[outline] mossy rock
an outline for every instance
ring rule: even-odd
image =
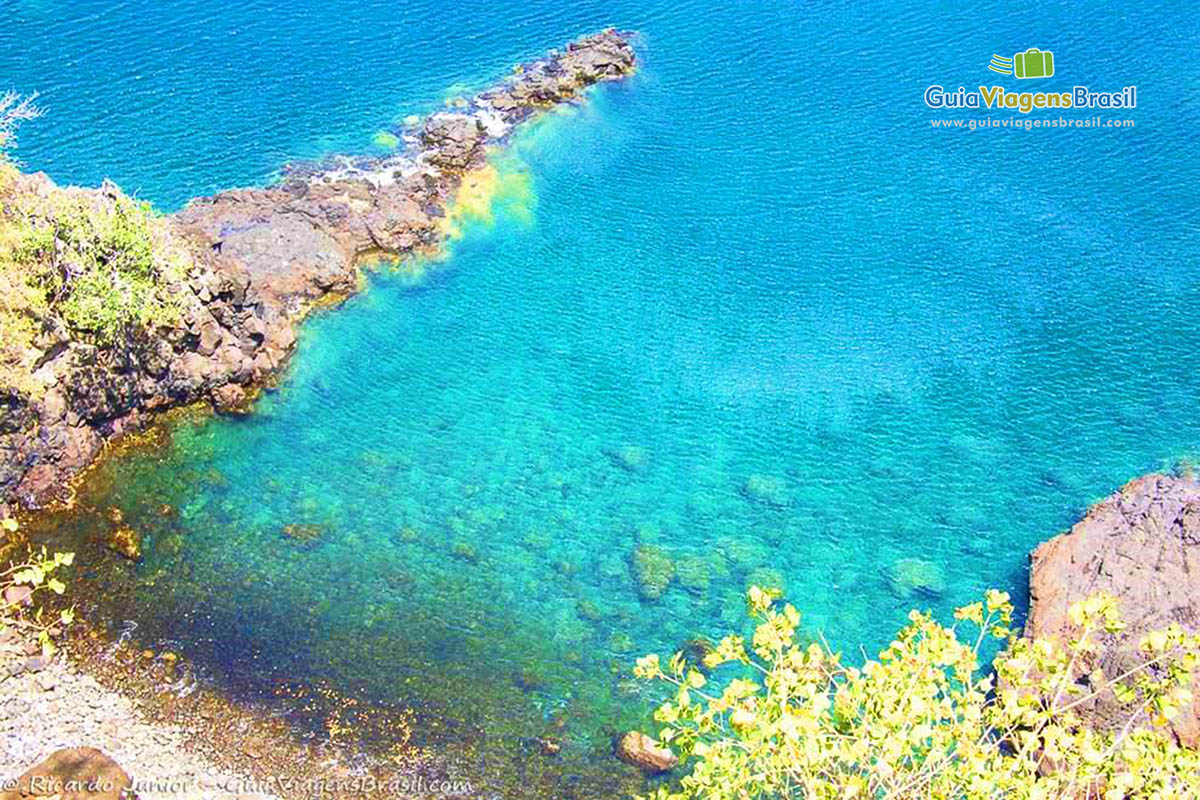
[[[624,445],[624,446],[605,448],[603,452],[613,465],[626,472],[633,474],[642,474],[649,466],[649,455],[647,450],[643,447],[632,445]]]
[[[751,572],[748,576],[746,582],[746,587],[755,586],[765,590],[776,590],[782,595],[786,595],[787,586],[785,576],[776,568],[762,567]]]
[[[454,558],[473,564],[478,563],[480,555],[473,544],[460,540],[453,543],[451,549],[451,553]]]
[[[614,631],[610,636],[608,640],[608,647],[611,651],[622,654],[631,652],[635,649],[635,645],[632,639],[627,633],[619,631]]]
[[[680,585],[692,594],[702,595],[708,591],[711,580],[711,572],[709,560],[702,556],[690,555],[679,558],[675,563],[675,575]]]
[[[909,600],[917,596],[932,598],[940,597],[945,591],[946,587],[944,573],[940,566],[932,562],[917,558],[904,558],[896,561],[885,571],[885,577],[889,590],[898,599]]]
[[[139,561],[142,555],[141,536],[137,531],[130,526],[121,524],[110,530],[105,539],[105,544],[107,548],[132,561]]]
[[[751,474],[744,482],[741,488],[743,496],[754,503],[775,509],[786,508],[792,504],[787,480],[779,476],[764,474]]]
[[[635,547],[631,560],[631,566],[638,593],[642,599],[650,601],[658,600],[669,586],[675,575],[674,563],[662,549],[654,545],[642,544]]]

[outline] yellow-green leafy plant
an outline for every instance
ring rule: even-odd
[[[170,230],[168,224],[148,204],[129,197],[110,183],[98,190],[64,189],[18,175],[10,165],[0,165],[0,382],[28,394],[38,394],[30,376],[43,353],[65,329],[75,338],[105,346],[117,344],[128,330],[174,324],[184,309],[182,288],[191,256]]]
[[[168,323],[177,319],[181,307],[174,286],[182,278],[184,263],[183,254],[174,250],[151,205],[129,198],[109,183],[100,193],[61,189],[18,214],[21,234],[10,255],[16,263],[26,265],[37,287],[45,293],[49,303],[75,331],[90,334],[102,343],[110,343],[126,326]]]
[[[697,665],[676,654],[665,666],[655,654],[637,660],[636,675],[672,685],[673,693],[655,712],[659,741],[673,748],[691,770],[676,783],[655,789],[653,800],[750,800],[758,798],[1095,798],[1099,799],[1200,797],[1200,756],[1161,730],[1191,700],[1190,681],[1200,642],[1176,626],[1142,637],[1135,662],[1109,678],[1095,674],[1094,659],[1102,639],[1123,629],[1114,598],[1102,594],[1072,605],[1069,614],[1078,631],[1067,641],[1020,638],[1011,626],[1013,610],[1008,594],[990,590],[983,601],[957,609],[954,625],[942,626],[927,613],[911,612],[908,623],[877,658],[851,667],[825,644],[797,641],[798,611],[771,592],[752,587],[748,605],[759,622],[751,640],[729,635]],[[1129,713],[1125,720],[1101,729],[1089,726],[1078,711],[1106,693]],[[989,670],[982,663],[990,641],[1001,647]]]
[[[43,387],[33,374],[47,350],[61,342],[64,334],[105,347],[125,341],[127,332],[177,323],[184,307],[182,287],[192,260],[189,251],[150,205],[129,197],[108,181],[98,190],[57,187],[42,177],[21,175],[8,155],[18,125],[42,114],[32,100],[10,91],[0,95],[0,390],[7,388],[27,396],[39,396]]]
[[[51,614],[39,601],[38,595],[48,592],[62,596],[67,586],[56,573],[60,568],[70,566],[74,560],[74,552],[50,552],[44,546],[37,550],[30,549],[26,557],[11,564],[0,572],[0,635],[13,630],[22,636],[36,638],[47,657],[56,651],[51,633],[54,628],[71,624],[74,620],[74,608],[67,608]],[[9,535],[17,533],[18,525],[14,519],[0,520],[0,530]]]

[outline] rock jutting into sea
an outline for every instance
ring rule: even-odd
[[[508,79],[407,126],[405,151],[383,157],[333,158],[319,164],[289,167],[277,186],[232,190],[193,201],[168,219],[171,235],[191,256],[180,322],[156,329],[132,332],[114,347],[100,347],[75,339],[60,325],[38,339],[37,380],[44,389],[40,396],[0,387],[0,513],[13,501],[32,509],[69,498],[68,480],[89,465],[109,438],[144,426],[156,412],[207,398],[220,413],[246,413],[255,392],[283,368],[296,344],[294,327],[317,302],[358,292],[363,259],[437,254],[451,231],[446,217],[465,176],[483,166],[488,148],[503,143],[514,128],[541,110],[576,99],[591,84],[620,79],[635,70],[635,54],[626,36],[611,29],[577,40],[539,60],[519,66]],[[20,175],[14,191],[44,195],[57,189],[44,174]],[[99,204],[116,199],[112,186],[94,190],[72,190]]]
[[[1152,474],[1134,480],[1092,507],[1071,530],[1040,545],[1032,554],[1029,615],[1025,633],[1032,637],[1066,637],[1074,632],[1068,613],[1069,605],[1099,592],[1116,596],[1126,628],[1118,633],[1093,633],[1098,648],[1080,670],[1086,682],[1116,678],[1145,659],[1137,648],[1141,636],[1176,623],[1192,634],[1200,630],[1200,483],[1192,478]],[[1079,709],[1081,716],[1102,730],[1124,723],[1137,706],[1121,705],[1111,692],[1103,692]],[[1200,743],[1200,676],[1193,676],[1193,703],[1170,722],[1172,732],[1181,743],[1193,747]]]

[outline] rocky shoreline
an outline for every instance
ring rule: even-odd
[[[633,72],[637,59],[626,35],[611,29],[577,40],[537,61],[517,66],[510,78],[402,129],[403,150],[387,157],[341,158],[287,169],[282,183],[266,188],[233,190],[193,201],[169,219],[173,236],[191,256],[184,311],[178,326],[130,332],[119,345],[105,348],[72,339],[64,326],[49,325],[39,338],[36,380],[45,389],[40,397],[0,388],[0,516],[15,506],[33,509],[70,500],[70,483],[114,437],[146,426],[162,410],[207,400],[221,413],[246,413],[256,392],[282,371],[296,344],[295,327],[314,306],[358,292],[363,261],[377,256],[398,259],[438,253],[451,231],[447,214],[466,175],[483,166],[489,148],[502,144],[514,128],[543,110],[573,100],[594,83],[621,79]],[[45,193],[55,188],[44,174],[20,175],[19,192]],[[99,203],[114,189],[103,187],[95,191]]]
[[[174,653],[142,650],[128,642],[113,640],[84,624],[70,628],[58,654],[49,658],[37,654],[36,642],[0,638],[0,720],[6,733],[0,739],[0,800],[45,796],[16,780],[42,765],[64,780],[72,767],[62,757],[78,751],[97,751],[78,769],[89,776],[114,767],[129,778],[129,786],[144,800],[156,798],[377,798],[406,796],[405,792],[434,797],[476,797],[486,788],[471,783],[472,774],[444,758],[432,758],[418,748],[394,748],[389,758],[364,758],[355,746],[336,737],[303,737],[288,720],[266,708],[233,699],[199,683]],[[395,728],[396,719],[380,719],[378,724]]]
[[[92,748],[84,764],[73,767],[94,778],[115,767],[114,779],[134,789],[141,798],[218,796],[224,794],[269,798],[271,793],[248,791],[256,786],[253,777],[217,765],[214,752],[202,753],[203,740],[192,726],[152,721],[127,694],[111,690],[86,671],[80,670],[63,658],[30,656],[20,647],[8,642],[0,646],[0,657],[8,674],[0,682],[0,717],[5,729],[0,745],[0,798],[8,800],[35,793],[28,781],[9,783],[32,772],[36,765],[45,765],[41,775],[65,778],[70,766],[64,763],[64,755],[78,748]],[[95,793],[108,798],[110,792]]]
[[[1071,530],[1041,544],[1031,555],[1030,606],[1025,632],[1032,637],[1063,637],[1072,631],[1068,610],[1070,604],[1099,592],[1117,597],[1126,629],[1117,633],[1097,633],[1096,650],[1082,670],[1089,682],[1112,678],[1139,662],[1138,641],[1145,634],[1177,623],[1191,634],[1200,631],[1200,482],[1190,475],[1149,474],[1131,481],[1116,492],[1092,506]],[[1193,676],[1193,703],[1170,722],[1171,731],[1179,743],[1192,747],[1200,746],[1200,674]],[[1088,704],[1082,715],[1103,730],[1129,718],[1132,709],[1107,691]]]

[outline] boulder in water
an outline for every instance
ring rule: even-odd
[[[635,548],[631,560],[631,568],[639,595],[642,599],[650,601],[658,600],[674,578],[675,570],[673,562],[660,547],[643,543]]]
[[[937,597],[945,592],[945,578],[941,567],[929,561],[917,558],[903,558],[893,563],[888,569],[885,574],[889,590],[899,599],[908,600],[916,596]]]
[[[779,476],[763,474],[752,474],[744,482],[741,490],[743,495],[750,501],[770,508],[781,509],[791,505],[791,500],[786,479]]]
[[[650,737],[638,731],[628,731],[617,739],[614,749],[615,754],[621,761],[639,768],[649,774],[656,774],[670,770],[678,764],[677,756]]]

